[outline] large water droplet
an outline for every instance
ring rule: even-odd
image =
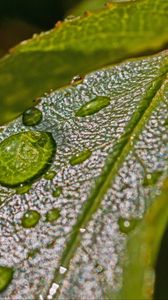
[[[41,216],[40,213],[35,210],[28,210],[23,216],[21,222],[22,226],[25,228],[31,228],[36,226],[39,221]]]
[[[49,210],[46,215],[46,221],[50,222],[51,223],[55,221],[60,217],[60,213],[59,209],[55,208],[54,208],[50,210]]]
[[[33,107],[29,109],[24,112],[22,118],[23,124],[26,126],[32,126],[36,125],[40,123],[42,119],[42,112],[38,109],[34,107]]]
[[[92,154],[92,151],[88,149],[85,150],[71,157],[71,159],[69,161],[72,166],[83,163],[85,160],[89,159]]]
[[[140,220],[135,218],[133,219],[126,219],[121,217],[118,221],[119,229],[122,233],[128,234],[130,232],[136,227]]]
[[[4,291],[7,288],[11,281],[12,281],[14,272],[13,268],[8,267],[4,266],[0,266],[0,293]]]
[[[106,107],[110,104],[110,98],[102,96],[97,96],[97,97],[83,105],[75,114],[75,116],[79,117],[83,117],[91,115],[95,113],[96,113],[102,109]]]
[[[56,150],[56,146],[55,142],[50,133],[39,132],[35,131],[30,131],[26,132],[22,132],[11,136],[6,139],[0,143],[0,184],[9,187],[15,187],[19,185],[25,183],[30,183],[36,179],[43,174],[45,170],[49,168],[50,163],[51,163],[54,156]]]

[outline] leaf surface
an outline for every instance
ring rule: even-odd
[[[160,189],[168,170],[167,165],[168,155],[167,151],[168,141],[167,129],[168,109],[168,85],[167,81],[168,59],[168,53],[166,51],[157,55],[127,61],[121,64],[103,69],[87,75],[81,83],[56,91],[42,99],[38,106],[43,114],[42,122],[34,126],[24,126],[21,117],[3,128],[0,137],[1,141],[15,134],[23,131],[50,132],[55,140],[57,150],[49,172],[34,182],[31,187],[22,186],[15,191],[4,187],[1,188],[1,208],[0,212],[1,232],[0,265],[15,269],[12,282],[3,293],[1,298],[23,299],[27,297],[43,299],[61,298],[76,299],[106,299],[110,290],[110,299],[116,299],[117,295],[122,292],[123,266],[123,261],[130,258],[132,252],[126,250],[127,237],[138,225]],[[27,146],[26,141],[20,146],[16,160],[16,168],[24,158],[23,154]],[[27,226],[32,223],[31,215],[37,215],[32,228],[22,226],[25,216]],[[126,299],[127,291],[123,289],[122,299]],[[0,167],[2,171],[4,163],[0,157]],[[139,286],[143,289],[143,282],[138,281]],[[39,141],[41,146],[43,148],[43,141]],[[139,272],[139,264],[135,272]],[[28,159],[33,163],[33,157]],[[95,109],[94,104],[99,106]],[[131,288],[130,293],[134,293]]]
[[[45,92],[68,84],[71,80],[73,76],[78,75],[82,76],[105,65],[118,62],[126,58],[135,56],[149,52],[155,52],[164,47],[168,40],[167,17],[168,19],[168,5],[167,1],[159,0],[142,0],[126,3],[115,3],[110,7],[103,10],[95,14],[68,20],[62,23],[58,23],[55,29],[49,32],[38,35],[31,40],[17,47],[7,56],[0,60],[0,97],[1,101],[0,120],[0,124],[9,121],[27,108],[33,105],[33,101]]]

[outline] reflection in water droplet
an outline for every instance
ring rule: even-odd
[[[55,221],[60,217],[60,213],[59,209],[55,208],[54,208],[50,210],[49,210],[46,215],[46,221],[50,222],[51,223]]]
[[[89,159],[92,154],[91,150],[87,149],[71,157],[71,159],[69,161],[72,166],[76,166],[75,165],[83,163],[85,160]]]
[[[57,187],[53,192],[53,194],[52,192],[53,197],[59,197],[61,195],[62,191],[62,187]]]
[[[64,274],[67,270],[65,267],[61,266],[60,266],[59,270],[60,274]]]
[[[156,171],[150,174],[147,174],[143,181],[143,185],[144,187],[146,186],[155,185],[158,181],[162,174],[162,172],[160,171]]]
[[[49,296],[48,294],[47,299],[51,300],[56,293],[59,287],[59,285],[55,283],[53,283],[49,291]]]
[[[16,194],[23,194],[28,193],[31,188],[31,185],[20,185],[20,187],[16,188],[15,192],[16,190]]]
[[[95,113],[96,113],[102,109],[106,107],[110,104],[110,98],[102,96],[97,96],[97,97],[83,105],[75,114],[75,116],[79,117],[83,117],[91,115]]]
[[[34,210],[30,210],[28,211],[24,214],[22,219],[21,222],[22,226],[25,228],[31,228],[36,226],[39,221],[41,216],[40,217],[40,213]]]
[[[119,229],[121,232],[127,234],[133,230],[137,226],[140,221],[139,219],[126,219],[121,217],[118,221]]]
[[[80,228],[80,232],[83,233],[87,230],[84,228]]]
[[[55,142],[50,133],[41,132],[35,131],[30,131],[26,132],[22,132],[11,136],[6,139],[0,143],[0,184],[9,187],[16,187],[21,185],[19,184],[27,183],[29,184],[42,175],[46,169],[48,169],[53,158],[55,154],[56,148]]]
[[[25,126],[32,126],[36,125],[40,123],[42,119],[42,112],[38,109],[34,107],[33,107],[29,109],[24,112],[22,116],[22,121]]]
[[[47,172],[46,173],[44,176],[45,179],[47,180],[51,180],[56,176],[56,172],[52,170],[50,170]]]
[[[82,82],[82,77],[79,75],[76,76],[75,75],[71,81],[71,84],[74,85],[76,85]]]
[[[12,281],[14,272],[13,268],[8,267],[4,266],[0,266],[0,293],[4,291],[7,288],[11,281]]]

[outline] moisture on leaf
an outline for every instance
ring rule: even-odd
[[[0,184],[5,186],[14,187],[19,186],[20,184],[32,182],[32,181],[40,176],[47,169],[52,160],[55,153],[56,147],[55,141],[53,139],[51,134],[44,132],[29,131],[27,132],[21,132],[10,136],[4,140],[0,144]]]
[[[40,215],[38,211],[34,210],[28,210],[30,211],[26,211],[22,218],[21,223],[24,228],[30,228],[35,227],[38,223],[40,219],[41,216]]]
[[[42,119],[42,114],[40,110],[36,108],[33,107],[29,109],[24,112],[22,116],[22,120],[24,125],[27,126],[32,126],[36,125],[40,123]]]
[[[8,267],[4,266],[0,266],[0,293],[4,291],[8,286],[12,280],[14,271],[13,268]]]

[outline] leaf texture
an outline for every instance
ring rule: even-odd
[[[57,146],[57,151],[51,167],[52,172],[56,172],[52,178],[42,177],[34,183],[29,191],[18,194],[14,190],[1,187],[0,232],[0,265],[11,267],[15,270],[12,282],[0,297],[4,299],[8,298],[17,299],[50,299],[54,298],[63,299],[115,299],[122,293],[123,282],[123,261],[130,258],[131,252],[127,250],[127,235],[126,230],[132,223],[136,224],[140,223],[146,211],[159,191],[167,173],[168,147],[167,121],[168,117],[168,86],[167,82],[168,54],[166,51],[154,56],[129,60],[120,64],[94,72],[86,76],[83,81],[77,84],[52,93],[42,99],[38,106],[44,117],[39,125],[26,127],[22,123],[22,117],[3,127],[0,136],[1,141],[14,134],[27,130],[48,132],[52,134]],[[108,97],[110,101],[109,105],[103,107],[101,102],[101,110],[94,110],[94,114],[86,116],[80,116],[78,112],[98,97],[102,102],[102,97]],[[27,210],[37,211],[41,217],[36,227],[27,229],[21,226],[23,216]],[[46,221],[46,214],[52,209],[57,209],[59,213],[55,222],[50,223]],[[73,159],[77,157],[78,164],[72,164]],[[121,299],[125,299],[126,292],[123,292]]]

